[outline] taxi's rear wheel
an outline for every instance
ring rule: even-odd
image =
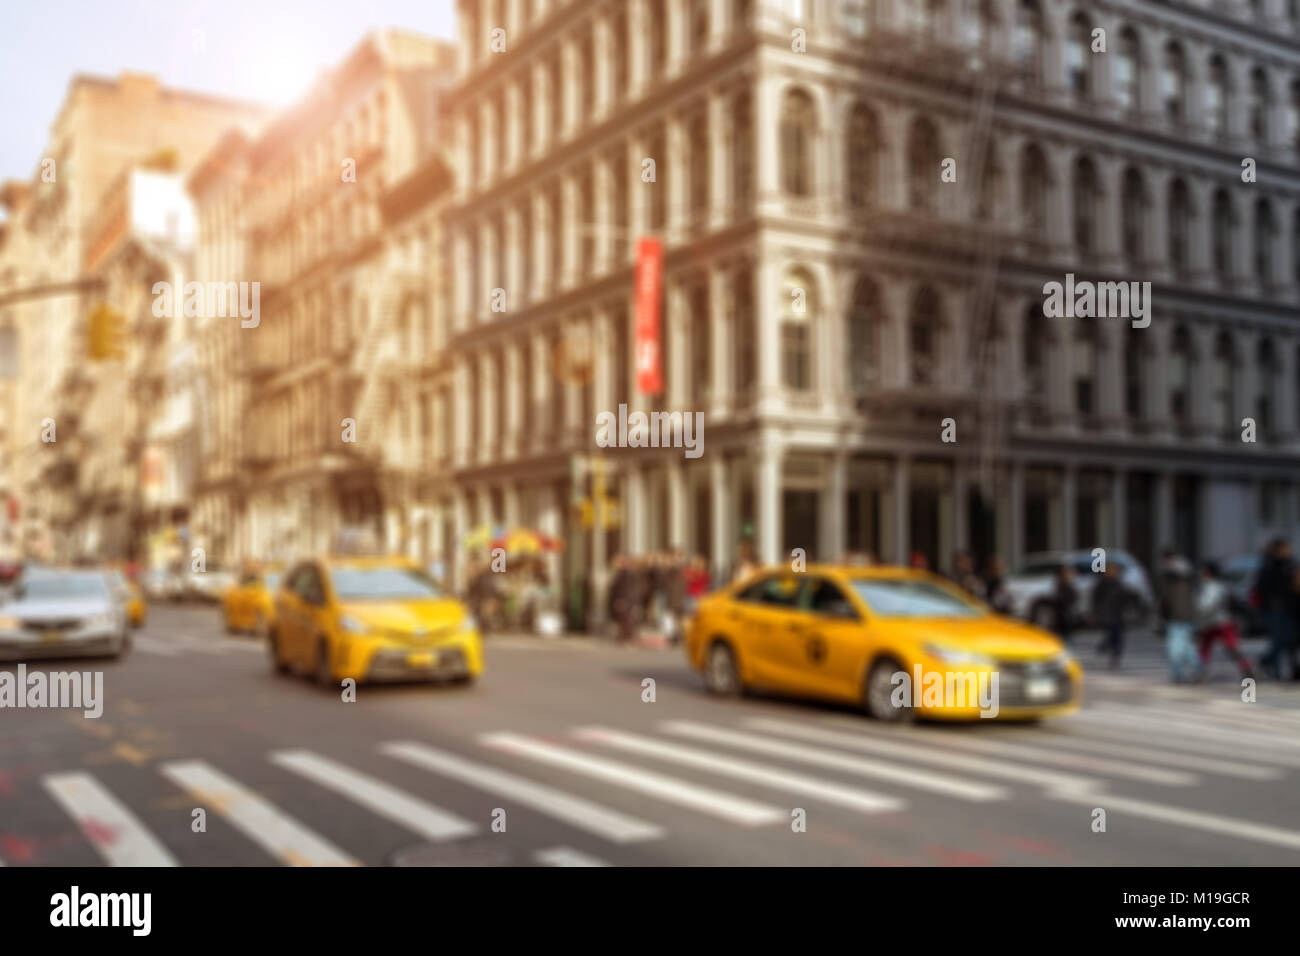
[[[706,660],[705,673],[706,688],[716,696],[733,697],[742,694],[743,686],[733,650],[723,641],[718,639],[710,646]]]
[[[882,658],[874,661],[868,671],[863,690],[863,706],[869,716],[882,722],[903,723],[915,719],[915,712],[910,699],[904,699],[902,706],[896,706],[893,699],[896,686],[893,680],[895,673],[906,670],[893,658]]]

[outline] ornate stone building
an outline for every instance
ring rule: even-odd
[[[1018,558],[1043,547],[1127,547],[1148,561],[1165,544],[1208,556],[1254,547],[1265,532],[1293,532],[1300,519],[1297,481],[1300,270],[1300,14],[1295,3],[994,0],[650,0],[569,2],[461,2],[460,84],[454,102],[457,183],[443,219],[452,281],[435,314],[432,340],[444,358],[434,419],[451,427],[437,459],[449,485],[439,508],[451,528],[517,521],[569,532],[569,575],[601,574],[609,553],[681,545],[727,567],[738,537],[752,530],[764,560],[801,546],[828,558],[854,548],[901,561],[918,549],[942,567],[955,547]],[[688,462],[677,449],[624,449],[609,457],[622,526],[598,533],[571,516],[584,460],[594,451],[594,414],[620,404],[706,413],[704,457]],[[633,240],[645,234],[665,240],[665,395],[637,393],[631,320]],[[1151,325],[1134,329],[1126,319],[1046,319],[1043,286],[1070,274],[1086,280],[1152,282]],[[556,376],[557,362],[577,344],[596,358],[585,374]],[[1242,418],[1257,420],[1258,442],[1242,442]],[[1256,182],[1242,181],[1245,158],[1255,161]],[[956,182],[941,178],[947,158],[955,160]],[[956,442],[942,440],[945,418],[954,421]]]

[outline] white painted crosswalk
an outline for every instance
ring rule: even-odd
[[[818,814],[847,811],[836,830],[866,840],[893,812],[916,820],[944,805],[983,804],[980,815],[1012,834],[1021,808],[1035,804],[1103,808],[1115,819],[1139,822],[1176,842],[1187,835],[1268,846],[1284,854],[1300,852],[1300,830],[1276,814],[1300,765],[1300,753],[1286,745],[1293,715],[1282,710],[1246,724],[1254,712],[1200,701],[1175,714],[1166,701],[1146,706],[1107,702],[1043,727],[892,727],[841,714],[741,711],[725,722],[665,718],[635,728],[574,725],[546,733],[495,730],[448,745],[411,739],[374,742],[372,751],[342,759],[326,745],[278,749],[260,755],[260,769],[222,767],[212,758],[175,759],[129,771],[151,775],[153,784],[118,788],[91,771],[48,774],[41,786],[100,860],[112,866],[176,865],[193,846],[175,847],[158,835],[185,831],[147,799],[129,808],[120,795],[171,786],[230,827],[231,839],[247,840],[249,862],[332,867],[381,862],[394,848],[359,844],[353,813],[381,819],[391,832],[441,845],[470,840],[525,840],[526,848],[510,847],[514,858],[542,866],[615,865],[639,848],[681,839],[696,826],[739,828],[757,838],[786,829],[794,808],[819,806]],[[1217,783],[1243,795],[1227,804],[1197,805],[1203,789]],[[509,838],[492,828],[495,808],[509,810]],[[1255,819],[1253,806],[1274,812]],[[1271,787],[1258,805],[1251,797]]]

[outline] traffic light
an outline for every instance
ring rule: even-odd
[[[125,319],[123,315],[105,304],[100,304],[88,319],[87,351],[89,359],[96,361],[120,359],[125,356]]]

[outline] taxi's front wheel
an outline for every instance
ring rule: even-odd
[[[705,674],[706,687],[713,695],[728,697],[738,696],[742,692],[743,688],[734,653],[726,643],[720,640],[714,642],[710,647],[706,661]]]
[[[883,658],[874,662],[868,672],[863,691],[863,702],[864,708],[870,717],[885,722],[902,723],[914,719],[915,711],[910,700],[904,700],[901,705],[896,705],[894,701],[895,684],[893,679],[895,674],[905,670],[899,663],[891,658]]]

